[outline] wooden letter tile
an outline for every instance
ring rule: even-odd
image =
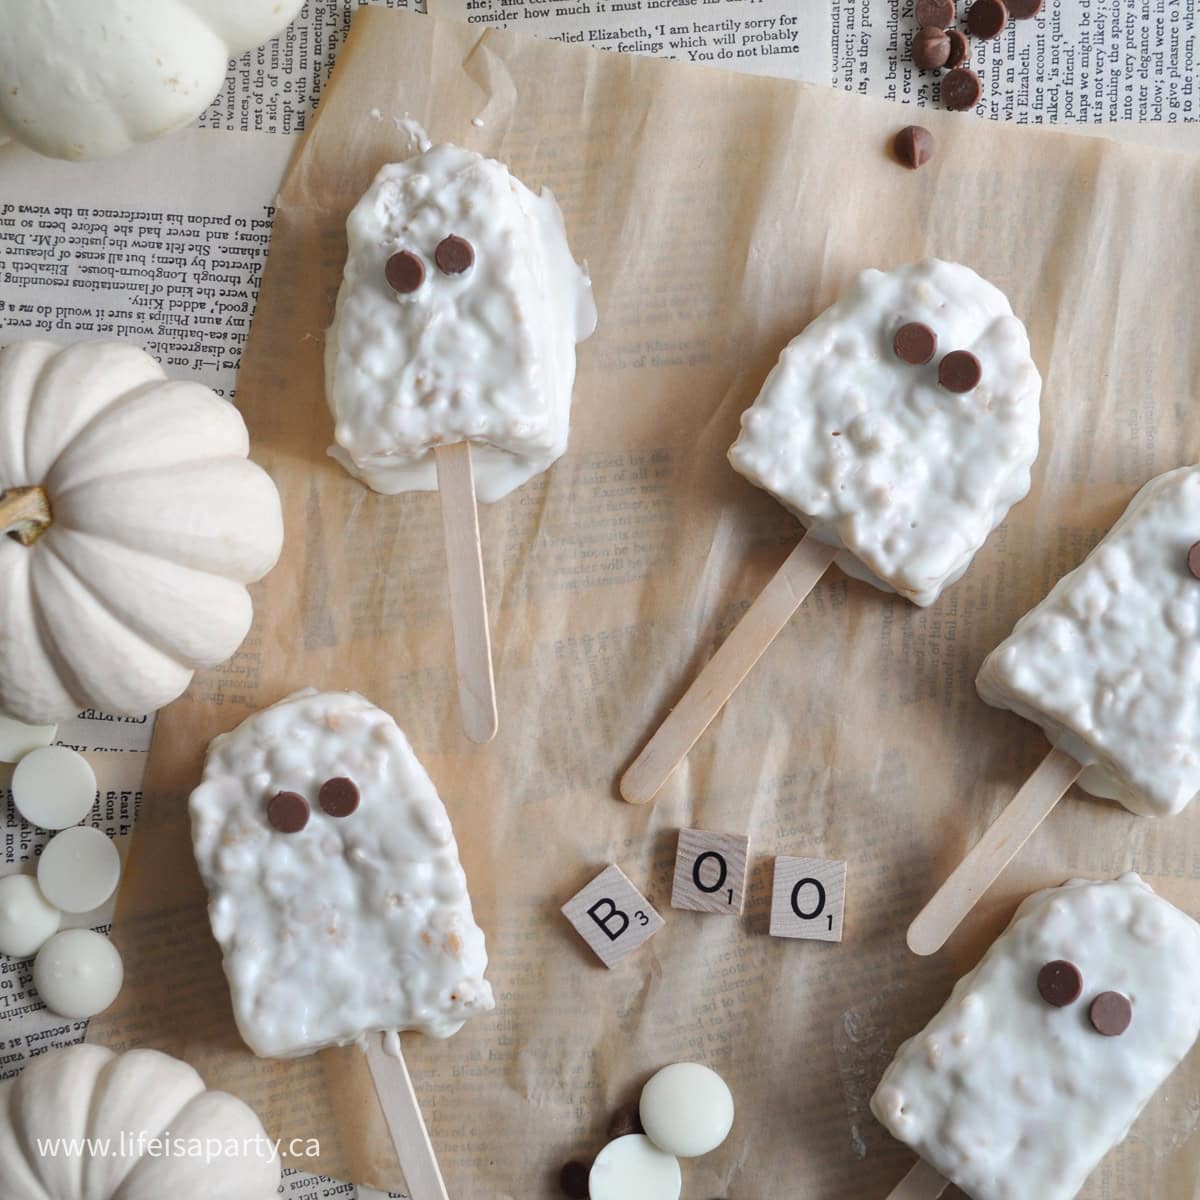
[[[605,965],[611,968],[627,955],[645,943],[665,922],[616,865],[610,865],[562,907],[562,912]]]
[[[671,902],[673,908],[718,914],[741,915],[743,909],[749,842],[748,837],[691,829],[680,829]]]
[[[775,937],[813,939],[840,942],[842,938],[843,914],[846,878],[846,862],[831,860],[778,856],[775,860],[771,916],[769,933]]]

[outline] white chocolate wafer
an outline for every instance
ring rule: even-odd
[[[357,694],[304,691],[260,712],[210,744],[201,785],[192,793],[190,804],[196,859],[209,892],[211,925],[222,950],[238,1026],[247,1045],[262,1057],[291,1057],[358,1040],[372,1031],[416,1030],[440,1039],[454,1034],[469,1017],[493,1008],[483,933],[475,921],[450,819],[430,779],[394,719]]]
[[[15,874],[0,878],[0,954],[18,958],[27,958],[35,954],[60,927],[63,914],[45,898],[34,877],[24,874]]]

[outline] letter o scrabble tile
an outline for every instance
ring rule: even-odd
[[[62,913],[46,900],[34,878],[26,874],[13,874],[0,878],[0,954],[18,958],[28,958],[34,955],[49,938],[59,930]]]
[[[645,1135],[631,1134],[617,1139],[606,1146],[596,1158],[589,1176],[589,1200],[679,1200],[682,1187],[682,1174],[677,1159],[659,1149]]]
[[[661,1069],[644,1085],[639,1104],[639,1115],[646,1134],[659,1149],[680,1158],[697,1157],[708,1153],[724,1143],[734,1121],[734,1102],[729,1087],[718,1074],[706,1066],[695,1063],[676,1063]]]
[[[83,756],[65,747],[49,746],[34,750],[23,757],[14,770],[11,786],[14,803],[27,822],[40,828],[51,830],[65,829],[82,821],[91,811],[96,799],[96,781],[91,766]]]
[[[663,926],[663,919],[616,865],[610,865],[562,907],[562,913],[606,966],[612,968],[628,954],[642,945]]]
[[[749,846],[748,837],[693,829],[681,829],[679,835],[671,901],[673,908],[725,915],[741,915],[743,910]]]
[[[809,939],[841,942],[846,881],[846,863],[841,861],[780,856],[775,859],[770,926],[770,936],[784,938]]]
[[[120,954],[107,938],[89,929],[71,929],[56,934],[48,940],[39,952],[34,964],[34,984],[42,1000],[51,1011],[63,1017],[76,1020],[88,1019],[107,1009],[117,997],[123,984],[124,970]]]
[[[66,830],[54,837],[43,850],[38,867],[38,883],[45,897],[64,912],[75,913],[90,912],[104,904],[113,894],[119,881],[121,867],[119,854],[113,842],[101,831],[92,827],[78,826]]]

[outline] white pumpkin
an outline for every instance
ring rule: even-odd
[[[78,1045],[35,1059],[17,1079],[0,1084],[0,1195],[9,1200],[272,1200],[281,1179],[279,1159],[257,1116],[245,1103],[226,1093],[207,1090],[199,1074],[187,1064],[154,1050],[135,1050],[119,1055],[99,1046]],[[78,1144],[69,1154],[60,1140],[90,1139],[93,1152]],[[219,1141],[223,1151],[206,1160],[204,1146],[215,1147]],[[58,1153],[39,1152],[39,1144],[58,1143]],[[171,1145],[152,1146],[153,1139],[170,1136]],[[108,1153],[95,1152],[107,1139]]]
[[[222,86],[230,59],[275,36],[295,17],[304,0],[0,0],[0,142],[13,138],[48,156],[84,160],[109,155],[187,125],[206,109]]]
[[[268,474],[247,459],[249,437],[237,408],[197,382],[170,382],[153,358],[127,343],[93,342],[64,347],[41,341],[18,343],[0,351],[0,532],[0,598],[0,711],[26,723],[48,725],[92,706],[119,715],[141,715],[161,707],[185,691],[196,669],[225,661],[243,641],[253,618],[247,584],[265,575],[279,557],[283,536],[280,497]]]

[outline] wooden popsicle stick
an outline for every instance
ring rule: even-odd
[[[449,582],[450,603],[461,713],[467,738],[479,744],[489,741],[497,734],[498,718],[477,506],[469,442],[438,446],[435,451]]]
[[[831,564],[840,550],[806,533],[682,697],[623,776],[620,786],[622,797],[631,804],[643,804],[652,800]]]
[[[1082,765],[1059,748],[1052,748],[1013,799],[925,906],[907,930],[907,945],[917,955],[930,955],[940,949],[981,897],[1035,831],[1082,772]]]
[[[949,1185],[948,1181],[923,1159],[919,1159],[913,1167],[889,1194],[886,1200],[937,1200]]]
[[[404,1175],[410,1200],[448,1200],[448,1195],[438,1162],[424,1121],[407,1066],[398,1048],[394,1054],[384,1047],[387,1034],[373,1033],[367,1036],[367,1059],[374,1086]]]

